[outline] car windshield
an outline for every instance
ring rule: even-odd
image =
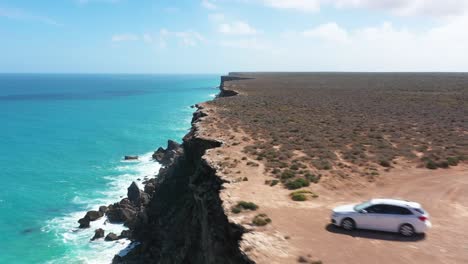
[[[370,201],[365,201],[367,202],[364,202],[355,206],[354,205],[354,210],[358,212],[370,206],[371,205]]]

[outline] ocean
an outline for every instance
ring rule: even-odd
[[[0,177],[1,181],[0,196],[0,263],[109,263],[115,255],[128,246],[129,241],[106,242],[102,240],[90,242],[96,228],[102,227],[106,232],[113,231],[118,234],[125,228],[121,225],[105,224],[103,219],[91,223],[91,228],[79,231],[77,221],[89,210],[116,202],[126,196],[127,188],[133,180],[140,184],[144,177],[156,175],[160,165],[150,160],[152,152],[161,146],[165,147],[169,138],[179,142],[188,131],[193,111],[190,105],[212,99],[218,91],[219,75],[80,75],[58,74],[0,74]],[[140,162],[126,162],[122,160],[124,155],[140,155]]]

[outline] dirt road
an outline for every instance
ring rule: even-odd
[[[429,171],[425,169],[413,169],[409,171],[395,170],[383,176],[389,180],[382,180],[378,185],[362,190],[357,194],[353,194],[348,190],[337,191],[323,195],[316,201],[319,205],[314,208],[303,209],[278,207],[267,210],[279,230],[283,230],[291,238],[287,241],[304,256],[308,254],[327,263],[461,263],[468,263],[468,169],[460,167],[456,169],[447,170]],[[374,197],[381,197],[402,198],[419,202],[431,215],[430,219],[434,227],[426,234],[407,239],[395,234],[370,231],[359,231],[347,232],[328,224],[330,220],[330,211],[334,206],[345,203],[359,202]],[[283,259],[286,263],[295,262],[294,258]]]

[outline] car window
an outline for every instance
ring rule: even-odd
[[[388,214],[403,215],[410,215],[412,214],[410,210],[406,208],[398,206],[388,205],[387,206],[386,210]]]
[[[414,210],[421,214],[426,214],[426,212],[421,208],[422,209],[418,208],[413,208]]]
[[[369,213],[382,214],[385,212],[385,207],[384,205],[376,204],[378,205],[373,205],[369,207],[368,206],[365,210]]]

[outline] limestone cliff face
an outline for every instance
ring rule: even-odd
[[[202,157],[208,149],[220,147],[222,143],[215,140],[203,138],[198,133],[201,118],[207,115],[200,106],[194,114],[191,131],[184,138],[181,147],[184,151],[178,151],[178,155],[171,164],[161,170],[159,175],[155,182],[155,190],[149,203],[139,214],[135,225],[132,229],[132,237],[141,244],[124,257],[115,257],[113,263],[198,263],[203,264],[236,263],[254,263],[239,250],[239,242],[244,231],[240,226],[230,223],[224,212],[219,194],[223,183],[216,174],[216,170]],[[232,91],[223,91],[223,78],[220,96],[234,95]]]

